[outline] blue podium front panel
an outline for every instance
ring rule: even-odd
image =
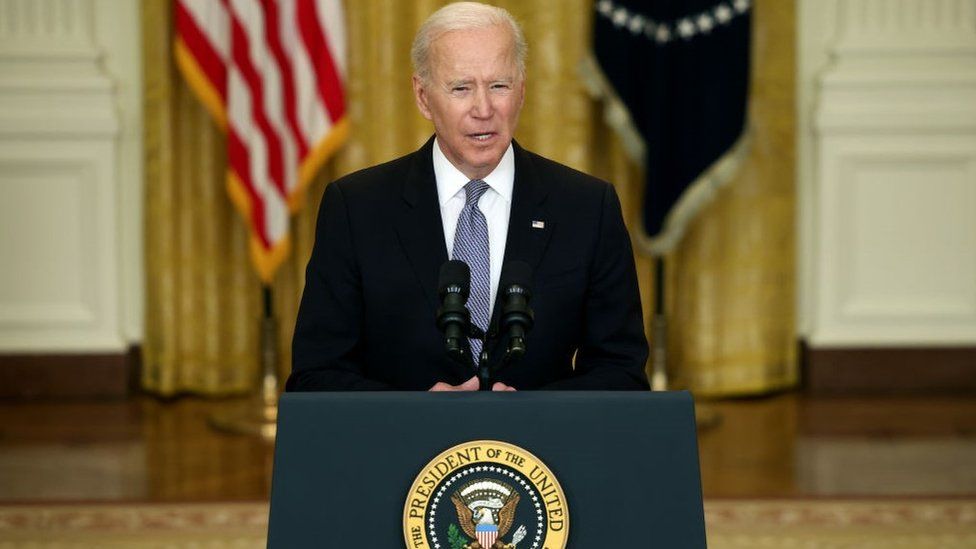
[[[705,536],[693,403],[689,393],[601,392],[403,393],[285,393],[280,402],[271,503],[269,548],[337,547],[443,549],[513,544],[518,549],[562,548],[605,549],[621,547],[704,548]],[[446,520],[435,525],[428,515],[434,508]],[[512,487],[527,488],[513,498]],[[424,523],[423,532],[409,532]],[[475,536],[485,544],[473,545]]]

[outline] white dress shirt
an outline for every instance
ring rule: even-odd
[[[490,263],[490,301],[492,310],[499,284],[507,237],[514,182],[514,153],[511,143],[496,168],[482,180],[490,187],[479,200],[478,206],[486,219],[488,228]],[[447,159],[435,138],[433,150],[433,163],[445,239],[449,257],[453,257],[453,244],[459,215],[465,204],[465,195],[463,188],[470,180]],[[489,309],[489,318],[493,312]]]

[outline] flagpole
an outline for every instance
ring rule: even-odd
[[[279,386],[277,367],[280,356],[277,342],[278,322],[274,315],[273,294],[270,285],[264,284],[262,288],[262,314],[260,326],[260,361],[259,386],[257,394],[251,396],[243,406],[231,412],[214,414],[210,419],[211,426],[220,431],[259,436],[269,441],[275,438],[278,406]]]
[[[654,255],[654,278],[653,282],[654,290],[654,315],[652,323],[653,342],[651,380],[651,388],[655,391],[664,391],[668,389],[667,363],[667,318],[665,312],[665,263],[662,255]]]
[[[277,343],[278,323],[273,310],[273,294],[270,285],[264,283],[262,287],[263,303],[263,314],[261,324],[261,399],[265,407],[273,407],[276,412],[279,390],[277,368],[279,361],[279,348]]]

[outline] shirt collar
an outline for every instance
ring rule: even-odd
[[[462,189],[470,180],[448,160],[441,149],[435,136],[433,151],[433,165],[438,194],[439,203],[442,207]],[[493,171],[483,179],[488,186],[510,203],[512,198],[514,183],[514,154],[513,147],[510,143],[508,148]]]

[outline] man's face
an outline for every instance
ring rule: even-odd
[[[497,165],[511,142],[524,97],[524,80],[519,73],[510,29],[501,25],[488,28],[449,32],[440,36],[431,44],[430,59],[430,81],[426,83],[414,75],[413,84],[417,105],[424,117],[433,122],[439,145],[447,158],[470,179],[480,179],[488,175]]]

